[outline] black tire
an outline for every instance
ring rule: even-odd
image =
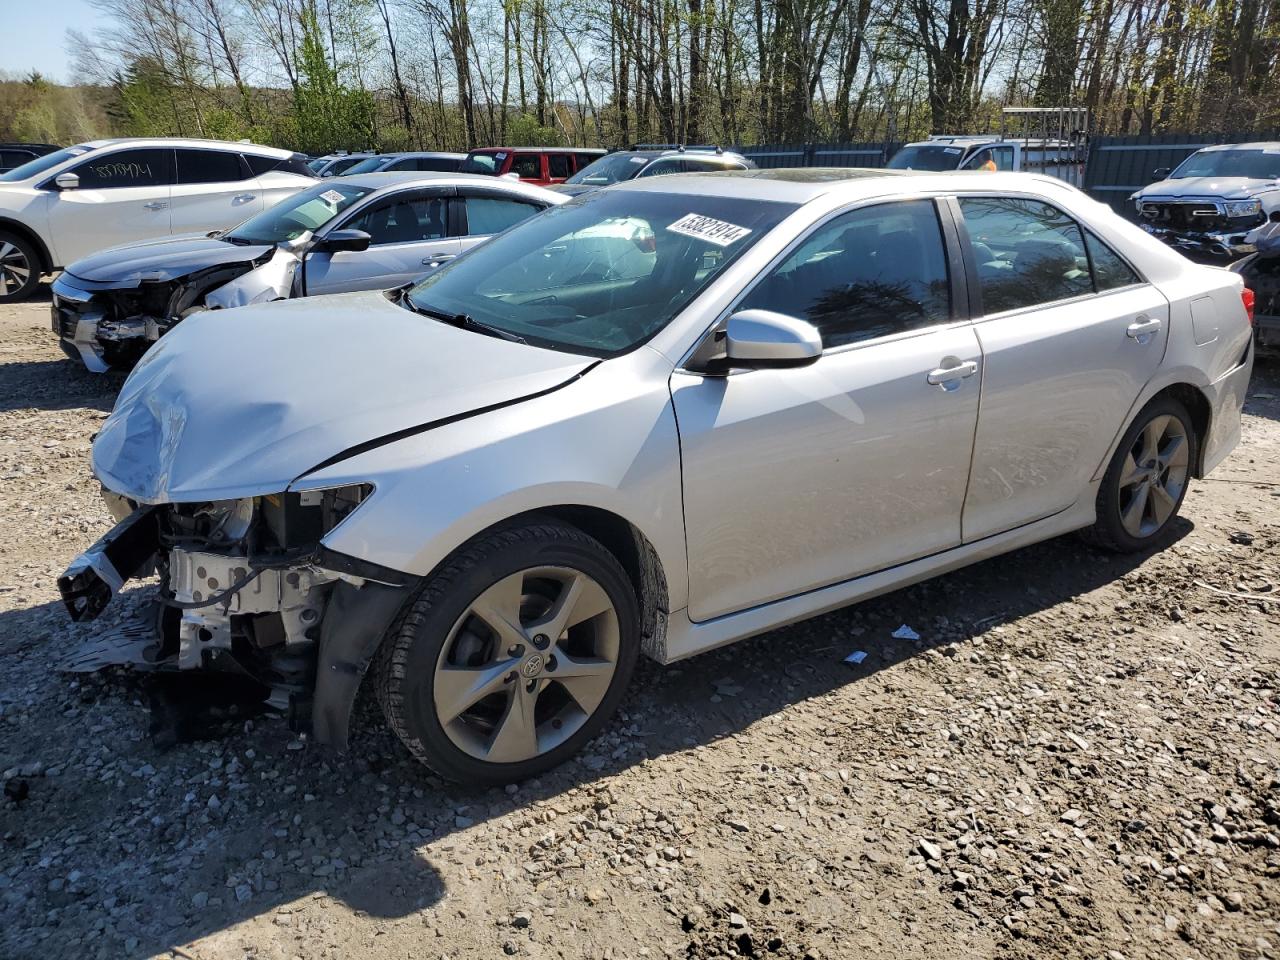
[[[502,785],[533,777],[562,763],[593,738],[616,711],[631,677],[640,645],[640,613],[632,584],[616,558],[594,538],[572,526],[550,519],[483,533],[453,553],[406,606],[382,642],[373,670],[377,696],[388,724],[417,760],[447,779],[474,785]],[[446,733],[438,717],[434,697],[435,674],[445,642],[477,597],[502,579],[528,569],[545,566],[570,568],[592,577],[606,593],[618,618],[618,648],[615,671],[603,699],[577,731],[557,746],[527,760],[510,763],[487,762],[464,751]]]
[[[1140,411],[1121,440],[1102,480],[1097,499],[1095,524],[1081,533],[1085,540],[1093,545],[1112,552],[1123,553],[1141,552],[1160,545],[1166,540],[1171,523],[1177,516],[1186,493],[1194,466],[1198,462],[1199,442],[1192,420],[1185,407],[1172,397],[1157,397]],[[1121,480],[1128,461],[1148,425],[1162,417],[1172,417],[1179,423],[1186,442],[1187,465],[1185,478],[1172,498],[1174,508],[1155,528],[1135,536],[1126,526],[1121,517],[1126,504],[1126,492]]]
[[[42,262],[34,246],[27,239],[12,233],[0,231],[0,303],[13,303],[27,298],[36,289],[43,271]]]

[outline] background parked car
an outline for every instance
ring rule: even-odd
[[[497,147],[472,150],[461,167],[461,172],[493,176],[514,176],[526,183],[543,186],[561,183],[577,171],[605,155],[603,149],[526,147],[516,148]]]
[[[34,159],[61,149],[58,145],[38,143],[6,142],[0,142],[0,173],[5,173]]]
[[[198,311],[311,295],[402,286],[495,233],[567,198],[550,191],[511,181],[457,174],[379,173],[336,178],[312,186],[223,233],[162,240],[110,249],[69,265],[53,284],[52,322],[64,352],[95,372],[130,366],[156,340],[181,320]]]
[[[40,275],[108,247],[178,234],[225,229],[315,182],[302,157],[285,150],[243,143],[169,138],[92,141],[52,152],[0,175],[0,303],[24,298],[34,290]]]
[[[341,176],[380,172],[457,172],[466,158],[466,154],[442,152],[404,152],[398,153],[381,154],[366,158],[346,169]]]
[[[340,175],[358,163],[378,155],[371,152],[331,154],[309,159],[308,165],[315,175],[322,178],[326,178]]]
[[[689,147],[665,145],[639,145],[631,149],[609,153],[576,172],[554,188],[569,195],[579,195],[594,189],[631,179],[677,173],[754,169],[756,164],[739,154],[714,147]]]

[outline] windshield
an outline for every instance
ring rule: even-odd
[[[251,244],[274,244],[293,240],[306,231],[314,231],[373,191],[374,188],[327,182],[297,193],[229,230],[226,239]]]
[[[567,183],[600,186],[616,183],[634,178],[649,162],[650,158],[630,153],[615,153],[596,160],[566,180]]]
[[[368,158],[357,163],[344,171],[344,176],[348,176],[378,171],[383,167],[389,164],[396,158],[388,156],[378,156]]]
[[[792,204],[688,194],[601,191],[532,217],[429,276],[408,292],[408,305],[423,312],[449,318],[465,317],[537,345],[598,356],[611,356],[629,351],[655,335],[719,273],[794,209]]]
[[[82,155],[96,148],[82,144],[62,149],[34,159],[0,175],[0,182],[15,182],[25,180],[38,175],[66,161]]]
[[[1280,149],[1275,151],[1232,149],[1201,151],[1189,157],[1170,175],[1170,179],[1197,177],[1221,177],[1261,179],[1280,179]]]
[[[485,175],[496,175],[503,161],[507,157],[507,153],[502,151],[493,153],[482,153],[474,152],[467,156],[461,165],[460,172]]]
[[[886,166],[891,169],[906,169],[932,171],[945,171],[957,169],[963,152],[963,148],[943,145],[911,145],[904,147],[893,156]]]
[[[307,161],[307,166],[314,172],[318,172],[332,159],[328,157],[317,157]]]

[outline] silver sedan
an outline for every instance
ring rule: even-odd
[[[1064,183],[1023,174],[912,174],[882,171],[757,171],[638,180],[552,208],[465,254],[394,299],[366,293],[245,308],[179,327],[133,373],[93,446],[93,468],[122,524],[73,563],[59,583],[73,617],[95,617],[124,579],[154,567],[174,615],[162,619],[162,668],[249,670],[321,741],[346,747],[351,703],[367,671],[389,723],[415,757],[446,776],[473,782],[510,783],[561,762],[597,733],[618,704],[640,653],[665,664],[1047,538],[1078,530],[1107,550],[1140,551],[1162,544],[1192,478],[1206,475],[1235,447],[1253,356],[1248,293],[1234,273],[1194,265]]]

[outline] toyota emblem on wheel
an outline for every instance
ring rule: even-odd
[[[523,666],[522,671],[526,678],[531,679],[535,677],[541,672],[543,665],[543,658],[541,654],[536,654],[527,659]]]

